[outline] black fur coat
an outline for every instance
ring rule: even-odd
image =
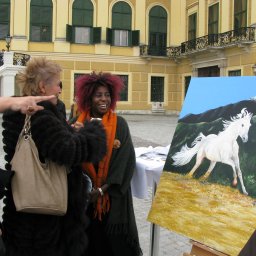
[[[43,102],[44,110],[38,112],[31,117],[31,128],[32,136],[38,149],[41,161],[46,158],[69,167],[73,170],[68,175],[68,208],[67,213],[64,217],[46,215],[22,213],[16,211],[11,192],[10,185],[7,190],[6,194],[3,218],[3,238],[6,246],[7,254],[5,255],[18,256],[83,256],[88,242],[85,229],[88,223],[85,213],[87,190],[86,182],[79,164],[84,161],[97,161],[102,158],[106,151],[105,138],[105,133],[100,125],[96,122],[88,123],[77,133],[70,127],[59,113],[56,107],[49,102]],[[14,154],[16,143],[23,126],[25,115],[16,112],[8,111],[3,116],[3,140],[7,172],[12,170],[10,162]]]

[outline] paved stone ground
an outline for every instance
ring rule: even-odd
[[[160,146],[166,146],[171,143],[172,138],[177,122],[177,116],[153,115],[123,115],[129,125],[132,138],[135,147]],[[144,256],[152,256],[150,253],[150,229],[151,223],[146,220],[151,206],[152,196],[152,191],[149,187],[149,198],[143,199],[133,198],[134,202],[134,207],[140,241]],[[182,256],[184,252],[190,252],[191,246],[188,238],[181,236],[164,228],[160,228],[159,249],[159,254],[153,256]],[[1,115],[0,118],[0,167],[4,167],[3,149],[2,142],[2,138]],[[2,203],[0,200],[0,218],[2,211]]]
[[[133,142],[135,147],[160,146],[166,146],[170,144],[177,124],[177,116],[163,115],[122,115],[127,120],[130,130]],[[140,199],[133,197],[135,214],[137,223],[140,241],[144,256],[152,256],[150,253],[150,229],[151,223],[146,220],[151,206],[152,198],[152,191],[149,187],[149,199]],[[191,248],[191,245],[188,238],[177,234],[164,228],[160,227],[159,246],[159,254],[153,256],[182,256],[184,252],[190,252]]]

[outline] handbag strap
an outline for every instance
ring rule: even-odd
[[[16,145],[15,150],[15,151],[14,155],[18,149],[19,150],[20,145],[23,139],[24,140],[29,140],[27,139],[32,138],[31,135],[31,124],[30,120],[31,116],[27,115],[26,115],[23,128],[22,129],[19,135]],[[12,163],[12,160],[11,161]]]
[[[31,120],[30,122],[31,117],[30,115],[26,115],[24,125],[21,132],[20,136],[24,136],[23,135],[26,137],[27,136],[31,136]]]

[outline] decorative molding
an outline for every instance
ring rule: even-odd
[[[44,52],[23,52],[30,55],[32,56],[30,57],[35,57],[44,56],[50,59],[50,58],[54,58],[54,60],[78,61],[99,62],[108,62],[112,63],[117,61],[117,58],[120,62],[124,63],[137,64],[145,64],[146,62],[147,61],[139,56],[130,56],[132,57],[126,56],[117,55],[113,56],[100,54],[95,55],[93,54],[74,53]]]
[[[23,66],[1,66],[0,69],[0,77],[3,76],[14,76],[19,72],[25,69],[25,67]]]
[[[70,43],[66,41],[66,38],[61,37],[57,38],[57,36],[54,41],[59,42],[65,42]]]
[[[237,44],[238,48],[241,48],[245,53],[249,53],[251,48],[251,46],[247,44],[242,43],[238,43],[240,44]]]
[[[217,66],[221,68],[226,67],[227,67],[227,59],[217,59],[211,60],[207,59],[209,60],[204,60],[200,62],[198,62],[192,63],[192,65],[193,69],[197,69],[207,67],[213,66]]]
[[[13,39],[17,40],[15,39],[20,40],[28,40],[27,36],[21,35],[15,35],[11,38]]]
[[[222,49],[219,49],[215,51],[214,50],[191,55],[192,56],[187,56],[191,61],[193,66],[194,65],[200,65],[201,63],[212,62],[217,62],[221,60],[225,60],[227,59],[225,53],[226,52]]]

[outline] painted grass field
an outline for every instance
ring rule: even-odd
[[[200,181],[178,174],[163,171],[153,204],[148,217],[149,221],[195,240],[226,254],[233,256],[237,256],[240,251],[256,228],[256,208],[254,199],[240,193],[237,189],[215,184],[206,183],[202,184]]]

